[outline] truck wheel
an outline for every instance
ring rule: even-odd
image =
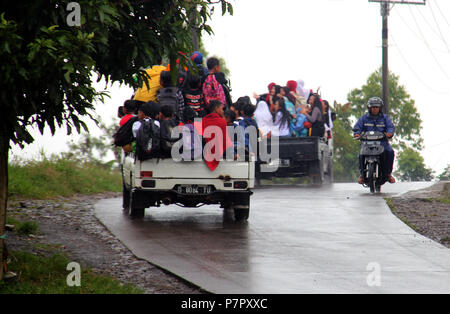
[[[320,187],[324,181],[324,175],[323,158],[322,160],[318,160],[314,162],[312,169],[312,172],[310,176],[312,177],[312,184],[315,186]]]
[[[334,180],[334,175],[333,162],[331,159],[328,164],[327,170],[327,174],[325,176],[325,183],[328,184],[333,184]]]
[[[129,205],[130,210],[129,212],[130,216],[138,218],[141,217],[143,217],[145,213],[145,208],[139,207],[136,206],[136,199],[137,195],[131,191],[130,194],[130,207]]]
[[[244,221],[248,220],[249,216],[249,207],[245,208],[234,208],[234,213],[235,221],[238,222]]]
[[[130,204],[130,191],[128,190],[127,189],[124,183],[123,184],[123,204],[122,206],[124,211],[125,211],[129,210]]]

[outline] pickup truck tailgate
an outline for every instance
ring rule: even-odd
[[[152,171],[152,178],[169,179],[175,178],[180,179],[208,179],[228,176],[232,179],[249,179],[250,162],[226,161],[221,161],[216,169],[212,171],[209,169],[203,160],[197,161],[186,161],[176,162],[171,159],[151,159],[136,164],[136,171]]]

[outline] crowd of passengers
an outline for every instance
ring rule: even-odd
[[[321,99],[320,95],[309,90],[303,88],[303,81],[288,80],[285,87],[273,83],[269,83],[267,93],[261,95],[254,93],[255,105],[253,105],[250,96],[239,97],[236,102],[232,102],[228,82],[220,67],[220,61],[214,57],[208,58],[206,63],[207,67],[203,66],[203,55],[199,52],[193,52],[191,59],[198,69],[194,72],[188,70],[179,71],[177,85],[173,84],[169,66],[162,65],[161,60],[155,65],[147,70],[148,84],[144,84],[136,92],[131,99],[125,101],[124,105],[119,107],[120,127],[132,121],[133,138],[137,137],[143,120],[152,122],[160,129],[161,147],[161,157],[170,157],[171,148],[176,139],[171,138],[173,128],[183,126],[190,126],[193,132],[202,133],[206,127],[213,125],[221,128],[224,132],[231,127],[241,126],[245,129],[250,126],[255,127],[260,138],[267,138],[275,136],[284,137],[292,137],[315,136],[327,139],[331,138],[334,116],[327,101]],[[236,152],[239,140],[235,138],[233,144],[227,137],[222,148],[222,154],[233,147]],[[135,142],[123,147],[126,152],[136,151]],[[240,141],[248,150],[250,145],[248,135]],[[192,127],[201,119],[200,128]]]

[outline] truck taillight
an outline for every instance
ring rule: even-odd
[[[153,176],[153,172],[151,171],[141,171],[140,174],[141,178],[151,178]]]

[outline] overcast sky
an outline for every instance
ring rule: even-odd
[[[211,54],[225,57],[230,72],[233,99],[256,92],[265,92],[268,84],[273,81],[283,86],[287,80],[303,79],[307,88],[316,89],[320,87],[323,98],[330,101],[347,102],[346,96],[351,89],[361,87],[371,73],[381,66],[381,25],[380,4],[361,0],[232,0],[235,15],[222,17],[217,11],[211,23],[215,35],[202,37],[206,47]],[[415,101],[423,122],[422,135],[425,141],[425,148],[422,152],[426,165],[440,174],[450,160],[450,132],[447,127],[450,123],[450,0],[427,0],[425,6],[400,4],[394,6],[389,17],[389,69],[400,76],[400,82]],[[55,138],[36,136],[36,142],[22,151],[14,148],[13,156],[36,156],[41,147],[49,153],[68,149],[64,144],[68,139],[61,130]],[[114,85],[110,90],[112,99],[97,105],[97,110],[108,122],[116,113],[117,109],[132,93],[131,89]],[[91,132],[98,132],[93,125]]]

